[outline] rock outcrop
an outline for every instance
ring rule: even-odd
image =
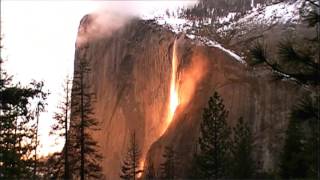
[[[228,122],[233,125],[240,116],[249,122],[253,131],[256,145],[255,157],[260,163],[260,169],[272,170],[277,163],[290,108],[295,100],[303,93],[303,89],[290,81],[272,81],[272,74],[269,70],[261,68],[255,70],[241,63],[221,48],[204,46],[200,43],[186,38],[182,35],[177,36],[168,30],[150,21],[133,19],[123,27],[114,32],[111,36],[99,38],[87,43],[85,48],[78,46],[75,54],[85,54],[91,64],[91,74],[86,83],[90,83],[92,90],[96,96],[96,102],[94,106],[95,115],[99,122],[101,130],[92,132],[94,138],[100,146],[100,150],[104,157],[102,164],[104,173],[108,179],[119,179],[121,162],[126,152],[131,133],[135,132],[140,146],[142,157],[141,161],[146,167],[151,161],[157,169],[162,161],[162,154],[165,146],[172,145],[180,158],[177,170],[182,177],[187,176],[188,164],[196,147],[201,119],[202,109],[206,106],[208,98],[216,91],[221,95],[229,112]],[[167,116],[168,112],[172,57],[175,39],[177,39],[177,54],[178,60],[177,77],[178,91],[181,99],[189,98],[185,103],[177,107],[173,118],[168,125]],[[90,26],[90,22],[82,22],[82,33],[85,33],[85,26]],[[80,60],[76,58],[75,64]],[[193,88],[191,93],[189,88]]]

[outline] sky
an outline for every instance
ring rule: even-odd
[[[94,12],[98,12],[109,11],[125,13],[127,15],[132,15],[151,14],[156,11],[176,8],[182,6],[193,4],[197,1],[192,0],[188,1],[145,1],[105,1],[83,0],[79,1],[73,0],[42,0],[1,0],[1,32],[3,49],[1,49],[1,56],[5,61],[4,68],[9,74],[14,76],[14,80],[23,84],[28,84],[32,79],[45,82],[45,89],[49,89],[50,95],[47,101],[47,112],[41,114],[39,126],[40,142],[40,154],[44,155],[61,149],[63,145],[63,140],[49,135],[50,126],[53,122],[52,117],[60,100],[63,95],[63,90],[62,85],[67,75],[72,76],[73,72],[73,67],[75,44],[79,23],[82,17],[86,14]]]

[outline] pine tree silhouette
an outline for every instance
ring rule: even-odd
[[[0,59],[0,156],[0,179],[30,179],[30,177],[37,178],[38,174],[36,168],[38,161],[35,155],[35,151],[38,144],[36,134],[38,126],[36,115],[36,112],[40,113],[40,112],[44,111],[45,103],[48,93],[44,92],[43,88],[44,84],[43,82],[37,82],[33,81],[29,85],[24,87],[19,84],[12,84],[12,77],[7,74],[2,68],[3,59]],[[38,107],[34,108],[32,105],[32,99],[38,101]]]
[[[230,146],[230,129],[227,124],[226,120],[228,113],[223,105],[223,101],[220,97],[216,91],[213,96],[209,100],[207,108],[204,108],[200,130],[200,139],[199,137],[200,152],[195,155],[195,161],[196,165],[193,167],[198,168],[193,171],[197,173],[195,176],[199,178],[210,179],[219,179],[224,178],[228,176],[229,163],[230,159],[230,154],[229,150]]]
[[[255,163],[252,156],[253,150],[253,141],[251,131],[248,124],[244,122],[242,116],[238,121],[235,128],[233,128],[233,133],[234,135],[232,143],[232,161],[231,159],[232,168],[231,173],[232,173],[231,177],[235,179],[249,179],[254,177],[255,173]]]
[[[63,150],[63,154],[59,153],[61,158],[62,156],[63,158],[64,164],[64,168],[63,172],[64,174],[63,178],[66,179],[70,179],[69,172],[69,151],[68,151],[70,144],[69,146],[68,133],[69,129],[69,125],[70,105],[71,107],[70,98],[70,90],[71,84],[69,78],[67,77],[65,81],[64,90],[65,95],[63,98],[63,100],[59,106],[58,105],[59,112],[54,113],[54,117],[55,121],[51,128],[50,134],[54,134],[64,138],[65,142],[65,144]],[[58,165],[57,164],[56,168],[59,168],[57,167],[62,165]],[[62,173],[61,170],[58,172]],[[58,176],[57,173],[56,176]]]
[[[128,149],[127,154],[124,160],[123,161],[120,174],[120,178],[126,180],[133,180],[137,179],[138,174],[143,172],[141,171],[143,170],[139,169],[139,161],[141,157],[139,156],[141,156],[138,144],[136,140],[135,131],[131,136],[130,143]]]
[[[86,57],[79,57],[79,63],[75,67],[75,71],[72,89],[71,110],[71,117],[69,139],[70,166],[69,166],[71,174],[70,173],[71,178],[90,179],[100,179],[104,178],[100,164],[102,160],[102,156],[99,152],[99,147],[96,141],[92,137],[91,132],[99,130],[97,121],[94,117],[94,112],[92,107],[94,102],[94,95],[91,91],[89,86],[88,79],[91,69],[90,69],[88,61]],[[78,176],[74,174],[78,172]]]
[[[154,166],[152,162],[149,162],[147,167],[146,169],[146,173],[145,178],[148,180],[155,180],[156,178],[156,172],[154,168]]]
[[[174,151],[172,146],[166,146],[165,149],[163,156],[164,160],[164,162],[160,165],[161,175],[163,179],[171,180],[175,179],[176,175],[175,176],[176,162],[176,153]]]

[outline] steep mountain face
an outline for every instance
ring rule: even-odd
[[[95,138],[99,143],[104,158],[103,165],[104,172],[108,178],[113,179],[119,178],[121,161],[126,153],[131,133],[135,132],[142,154],[146,153],[148,148],[161,134],[165,125],[168,97],[171,67],[172,46],[174,39],[173,33],[165,31],[158,26],[142,21],[134,20],[123,28],[114,33],[111,37],[102,38],[90,43],[85,47],[78,47],[76,54],[85,54],[86,58],[90,61],[92,72],[87,82],[91,84],[92,89],[96,96],[95,111],[95,115],[100,124],[101,130],[93,133]],[[86,26],[90,26],[89,18],[85,18],[88,20],[83,20],[81,27],[85,34]]]
[[[98,120],[101,130],[92,132],[94,138],[100,146],[100,150],[104,157],[102,164],[104,173],[108,179],[118,179],[122,160],[126,153],[131,133],[135,132],[141,151],[140,167],[145,167],[152,162],[157,170],[163,160],[162,156],[165,146],[172,145],[178,156],[179,160],[176,171],[183,177],[187,175],[189,164],[196,147],[202,110],[206,105],[209,97],[216,91],[221,95],[229,112],[228,122],[233,125],[240,116],[250,123],[254,136],[256,146],[255,157],[259,163],[260,169],[271,170],[276,167],[290,108],[297,98],[304,93],[303,89],[290,81],[272,81],[272,74],[267,68],[251,69],[226,50],[215,46],[209,47],[196,40],[189,39],[183,35],[176,36],[175,34],[151,21],[133,19],[123,27],[119,29],[110,36],[102,37],[77,47],[76,56],[83,55],[90,61],[92,71],[85,83],[90,83],[92,90],[96,96],[96,101],[94,106],[95,116]],[[172,62],[176,57],[177,65],[175,82],[179,99],[179,103],[173,115],[172,119],[168,117],[170,113],[170,90],[172,74]],[[86,33],[85,29],[91,25],[87,17],[81,22],[79,34]],[[75,64],[81,59],[76,57]]]

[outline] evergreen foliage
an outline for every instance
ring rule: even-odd
[[[215,21],[220,17],[226,16],[230,13],[234,13],[243,14],[252,9],[252,6],[256,6],[256,4],[265,5],[271,4],[274,0],[254,0],[253,2],[250,0],[200,0],[195,6],[189,9],[185,10],[184,14],[188,17],[192,18],[203,19],[210,18],[214,21]]]
[[[307,165],[305,175],[306,178],[315,178],[319,177],[320,172],[319,168],[320,162],[319,163],[320,155],[320,149],[319,151],[320,143],[320,119],[319,115],[320,109],[319,110],[320,96],[319,95],[313,96],[307,96],[300,100],[294,107],[291,114],[291,121],[298,122],[296,123],[300,130],[303,135],[303,143],[301,148],[305,149],[303,155]],[[288,133],[287,134],[288,137],[295,136]],[[308,128],[303,128],[305,123]],[[290,122],[288,127],[290,129]]]
[[[304,21],[308,23],[309,27],[314,27],[318,24],[320,23],[320,13],[319,8],[320,10],[320,5],[318,1],[316,0],[305,0],[302,7],[301,12],[302,16],[304,17]],[[310,8],[305,8],[308,7]]]
[[[128,149],[127,154],[124,160],[123,161],[120,174],[120,178],[126,180],[133,180],[137,179],[138,174],[142,173],[142,171],[139,166],[139,161],[141,157],[141,155],[138,144],[136,140],[136,137],[134,132],[131,136],[130,143]]]
[[[232,148],[231,153],[232,151],[232,164],[231,177],[237,179],[249,179],[254,177],[255,173],[255,162],[252,155],[253,151],[253,143],[252,134],[248,124],[244,122],[242,116],[238,121],[235,128],[233,128],[233,132],[234,136],[233,137]]]
[[[172,146],[167,146],[166,145],[165,150],[163,155],[164,161],[160,166],[161,174],[162,178],[167,180],[171,180],[175,179],[176,159],[176,155],[174,151]]]
[[[305,151],[304,147],[305,139],[300,125],[298,121],[294,119],[290,119],[290,121],[286,132],[286,136],[285,143],[281,158],[280,167],[280,175],[281,177],[286,179],[295,178],[306,178],[307,164],[305,157]]]
[[[84,58],[79,58],[80,62],[76,65],[72,89],[72,93],[71,106],[72,110],[71,113],[71,117],[69,138],[69,142],[70,146],[69,149],[70,164],[69,168],[71,173],[70,176],[71,178],[90,179],[101,179],[104,177],[100,163],[102,161],[102,157],[99,151],[99,147],[96,141],[92,137],[91,132],[99,130],[97,127],[98,125],[97,121],[94,117],[94,112],[92,108],[94,101],[94,95],[90,89],[89,83],[86,83],[88,79],[90,71],[88,60]]]
[[[318,86],[320,77],[320,65],[318,60],[319,58],[319,30],[317,30],[317,36],[313,40],[306,42],[309,44],[298,42],[300,43],[296,43],[292,40],[283,40],[279,42],[277,49],[278,50],[275,58],[271,58],[271,56],[268,52],[266,45],[261,42],[256,42],[254,46],[250,49],[251,59],[249,63],[253,66],[263,64],[269,67],[274,71],[277,78],[281,79],[286,78],[290,78],[294,79],[298,82],[305,85]],[[301,10],[305,14],[304,16],[310,27],[314,27],[319,26],[320,21],[319,16],[319,5],[313,0],[305,0],[305,3],[309,3],[313,8],[307,8],[310,6],[303,6]]]
[[[253,141],[251,131],[248,124],[240,117],[232,132],[233,136],[232,141],[230,136],[231,130],[226,121],[228,114],[223,104],[223,101],[216,91],[213,96],[209,100],[208,107],[204,109],[202,123],[201,121],[199,144],[199,153],[197,149],[194,155],[189,173],[190,178],[195,179],[199,178],[202,179],[222,179],[226,178],[239,179],[247,179],[254,178],[256,174],[255,163],[253,156]]]
[[[151,162],[147,164],[149,165],[148,166],[146,170],[146,175],[145,176],[147,180],[152,180],[156,179],[156,172],[154,168],[154,166],[152,162]]]
[[[59,153],[62,158],[63,156],[64,162],[64,168],[63,172],[64,172],[63,178],[66,179],[70,179],[69,172],[69,159],[68,161],[69,154],[68,150],[70,145],[69,144],[68,137],[69,125],[70,105],[71,105],[70,100],[70,81],[67,76],[64,88],[65,97],[64,95],[63,100],[61,103],[58,107],[59,111],[55,113],[53,119],[54,117],[55,122],[52,126],[52,128],[50,134],[54,134],[59,136],[60,137],[64,138],[65,142],[65,144],[63,150],[63,154]],[[61,170],[58,172],[62,173]],[[58,174],[55,175],[58,176]]]
[[[204,109],[203,114],[200,130],[200,137],[199,139],[200,151],[195,157],[195,161],[197,170],[195,170],[196,175],[195,176],[199,178],[210,179],[219,179],[228,177],[229,164],[230,158],[230,129],[227,124],[226,120],[228,113],[223,105],[223,101],[216,91],[213,96],[209,98],[208,107]]]
[[[314,59],[312,53],[301,51],[298,50],[298,47],[295,47],[292,42],[288,41],[280,42],[278,46],[278,55],[277,53],[278,60],[272,59],[268,56],[267,52],[267,48],[261,42],[257,42],[251,50],[252,61],[249,63],[253,66],[260,64],[265,64],[273,70],[277,74],[275,74],[278,79],[289,78],[295,79],[298,83],[309,85],[319,85],[320,72],[319,68],[318,68],[320,64]]]
[[[64,174],[64,169],[63,156],[62,152],[56,152],[52,154],[47,156],[43,163],[41,168],[40,173],[44,180],[45,179],[60,179],[64,178],[65,172]]]
[[[277,79],[293,79],[305,88],[310,91],[310,95],[303,97],[294,105],[289,122],[288,128],[286,132],[286,136],[284,148],[282,152],[280,166],[280,176],[284,178],[320,178],[319,159],[319,128],[320,121],[319,118],[319,91],[318,93],[320,79],[319,48],[320,43],[319,30],[320,21],[319,10],[320,7],[318,2],[314,0],[305,0],[301,10],[302,14],[310,28],[316,28],[316,37],[306,42],[302,42],[294,43],[291,39],[290,41],[286,40],[280,41],[275,58],[269,58],[271,57],[265,45],[259,42],[251,49],[251,54],[252,58],[251,65],[254,66],[259,64],[263,64],[270,68],[275,72]]]
[[[12,84],[12,78],[4,71],[1,68],[3,62],[1,58],[0,63],[0,156],[0,179],[26,179],[31,177],[36,178],[37,173],[36,166],[35,150],[38,145],[36,134],[37,128],[37,121],[36,114],[44,111],[45,103],[48,93],[43,91],[43,82],[32,81],[29,85],[24,87],[19,84]],[[38,106],[34,107],[32,102],[38,102]]]

